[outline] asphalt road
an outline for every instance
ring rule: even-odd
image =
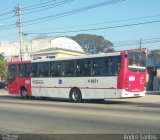
[[[146,97],[133,99],[126,99],[108,100],[102,103],[93,103],[95,102],[87,103],[71,103],[67,101],[61,101],[53,99],[44,100],[40,99],[24,100],[17,96],[11,96],[4,93],[0,92],[0,133],[33,134],[135,134],[143,133],[148,134],[160,134],[160,99],[160,95],[147,95]]]

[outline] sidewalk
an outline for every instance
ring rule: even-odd
[[[151,95],[160,95],[160,91],[147,91],[146,94]]]
[[[146,94],[146,96],[137,98],[131,98],[117,99],[112,99],[110,100],[117,101],[115,100],[120,101],[125,101],[123,102],[127,101],[125,102],[139,103],[147,103],[160,104],[160,95],[154,94],[156,95],[150,94]]]
[[[8,93],[7,89],[0,89],[0,95],[8,95]]]

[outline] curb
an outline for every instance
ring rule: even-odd
[[[160,91],[146,91],[146,94],[149,95],[160,95]]]
[[[4,89],[0,89],[0,94],[8,94],[8,90]]]

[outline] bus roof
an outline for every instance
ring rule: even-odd
[[[12,61],[14,62],[9,62],[9,64],[22,64],[31,63],[31,61]]]
[[[39,62],[50,61],[65,60],[81,59],[90,58],[95,58],[107,56],[116,56],[120,55],[120,52],[116,52],[114,53],[109,53],[103,54],[105,53],[101,54],[97,54],[85,55],[79,56],[65,57],[50,58],[46,58],[46,56],[44,59],[44,57],[40,59],[32,60],[30,61],[34,63],[35,62]]]
[[[40,62],[51,61],[66,60],[71,60],[80,59],[91,58],[95,58],[109,56],[117,56],[123,54],[127,54],[129,52],[141,52],[139,51],[131,50],[133,51],[125,51],[117,52],[109,53],[95,54],[84,55],[78,56],[64,57],[51,58],[43,57],[41,58],[40,56],[39,59],[26,61],[19,61],[9,62],[9,64],[24,64],[29,63]]]

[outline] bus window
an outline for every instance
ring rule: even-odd
[[[70,77],[71,76],[75,76],[74,64],[74,60],[69,60],[71,61],[62,61],[62,76]]]
[[[49,77],[49,63],[47,62],[40,62],[42,63],[37,63],[37,77]]]
[[[33,64],[29,64],[29,76],[32,77],[36,77],[37,75],[37,66],[34,62]]]
[[[92,76],[103,76],[108,75],[109,70],[107,64],[106,66],[107,63],[106,58],[94,58],[96,59],[92,59]]]
[[[18,67],[18,77],[22,78],[23,77],[28,77],[27,72],[27,64],[19,64]]]
[[[55,61],[57,62],[50,62],[50,76],[53,77],[60,77],[61,75],[61,62],[59,61]]]
[[[105,70],[104,74],[105,76],[109,76],[109,58],[107,56],[105,59],[105,66],[104,70]]]
[[[146,57],[144,53],[138,52],[128,52],[128,66],[129,70],[134,71],[145,71],[146,69]]]
[[[43,63],[44,68],[43,71],[43,77],[49,77],[50,75],[50,71],[49,66],[50,68],[49,62],[44,62],[46,63]]]
[[[91,70],[90,59],[79,59],[81,60],[76,60],[76,76],[82,77],[83,76],[90,76],[91,74]]]
[[[109,62],[110,66],[110,76],[117,76],[120,68],[121,57],[119,56],[114,56],[116,57],[111,57]]]
[[[10,65],[9,64],[8,71],[8,77],[7,75],[8,78],[7,79],[9,83],[13,82],[16,78],[16,65],[14,64]]]

